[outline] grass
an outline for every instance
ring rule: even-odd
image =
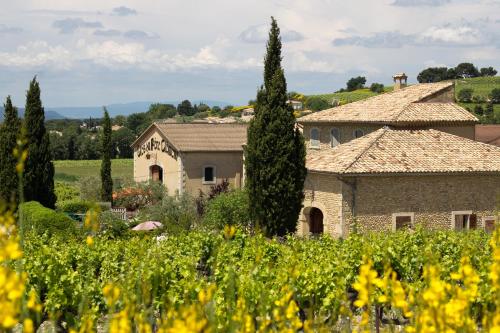
[[[54,161],[55,171],[55,175],[54,179],[57,181],[62,181],[71,183],[79,181],[82,177],[100,177],[100,170],[101,160],[61,160],[59,161]],[[133,177],[133,159],[114,159],[112,162],[112,176],[114,179],[131,180]]]
[[[334,99],[338,100],[341,104],[345,104],[365,99],[374,96],[378,94],[371,91],[367,88],[363,89],[359,89],[351,92],[339,92],[326,94],[310,95],[306,97],[318,97],[330,103]],[[392,91],[393,87],[385,87],[384,92]]]
[[[500,88],[500,76],[494,77],[483,77],[463,79],[457,79],[455,89],[456,95],[461,89],[469,88],[473,89],[473,95],[483,96],[481,97],[487,98],[493,88]]]

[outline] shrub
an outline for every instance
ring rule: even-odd
[[[489,96],[492,103],[499,104],[500,102],[500,88],[493,88]]]
[[[193,197],[186,193],[174,196],[169,196],[165,193],[163,199],[155,204],[146,206],[140,210],[138,217],[140,221],[152,220],[161,222],[169,234],[175,234],[184,231],[190,230],[193,226],[197,224],[198,219],[197,208],[195,200]]]
[[[482,106],[483,105],[478,104],[476,105],[475,105],[474,109],[474,113],[476,113],[478,115],[482,115],[484,114],[484,110]]]
[[[100,201],[101,183],[100,178],[96,177],[85,177],[80,180],[79,184],[80,190],[80,199],[88,201]]]
[[[113,212],[109,211],[104,211],[99,216],[99,229],[100,229],[99,233],[104,236],[111,238],[117,238],[121,237],[127,233],[129,227],[127,223],[116,216]]]
[[[473,95],[472,100],[472,102],[477,103],[484,103],[486,101],[485,97],[484,97],[480,95]]]
[[[32,231],[40,235],[46,233],[50,235],[59,234],[76,234],[76,226],[75,221],[70,218],[66,215],[45,207],[35,201],[29,201],[31,202],[22,203],[19,208],[20,212],[21,221],[23,228],[23,232],[27,232]]]
[[[471,102],[473,93],[473,90],[469,88],[463,88],[465,89],[461,89],[458,94],[458,100],[461,102]]]
[[[370,91],[374,92],[375,93],[380,93],[384,92],[384,85],[379,83],[372,83],[370,87]]]
[[[225,225],[238,225],[247,228],[251,226],[249,214],[249,201],[247,193],[242,190],[235,190],[227,193],[223,193],[209,201],[203,223],[205,227],[218,230],[223,229]]]
[[[65,201],[69,200],[78,199],[80,196],[80,191],[78,187],[64,182],[56,181],[55,184],[55,193],[57,197],[57,201]]]
[[[167,194],[167,190],[162,183],[152,181],[148,183],[137,183],[131,186],[118,190],[113,193],[113,201],[115,206],[124,207],[128,210],[135,210],[149,205],[153,205],[161,201]]]
[[[306,103],[305,101],[306,108],[315,111],[320,111],[329,108],[330,106],[327,101],[319,97],[316,97],[312,96],[307,98]]]

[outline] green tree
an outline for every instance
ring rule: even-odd
[[[490,76],[492,77],[496,75],[497,74],[497,70],[490,66],[490,67],[481,68],[480,71],[480,75],[484,77]]]
[[[112,157],[127,158],[133,158],[133,150],[131,145],[135,139],[135,135],[129,128],[124,127],[120,129],[112,132],[112,149],[113,153]]]
[[[101,174],[101,199],[108,202],[112,201],[112,197],[113,183],[111,175],[111,166],[112,144],[112,138],[111,123],[109,115],[105,107],[104,110],[103,132],[102,139],[102,151]]]
[[[384,85],[380,83],[372,83],[370,87],[370,91],[371,91],[375,93],[380,93],[384,92]]]
[[[455,78],[456,74],[455,69],[444,67],[430,67],[423,70],[418,74],[417,79],[419,83],[432,83]]]
[[[257,226],[261,228],[267,236],[282,235],[295,231],[300,210],[302,206],[303,195],[303,186],[306,174],[305,161],[305,147],[303,138],[299,130],[295,126],[295,120],[291,106],[287,103],[286,82],[283,70],[281,66],[281,45],[280,31],[276,21],[272,17],[264,69],[264,84],[257,93],[257,101],[255,107],[255,117],[251,120],[248,131],[248,144],[245,151],[245,163],[247,175],[246,185],[250,201],[250,213]]]
[[[189,100],[184,100],[178,105],[177,110],[178,114],[182,116],[190,116],[194,115],[195,111],[195,110]]]
[[[455,69],[457,77],[465,78],[478,77],[480,74],[477,68],[471,63],[460,63]]]
[[[25,116],[23,125],[25,130],[27,143],[27,150],[28,156],[25,165],[23,184],[24,190],[24,199],[27,201],[37,201],[47,208],[55,208],[56,197],[54,190],[54,167],[50,150],[50,140],[44,124],[45,118],[44,109],[40,97],[40,87],[35,76],[30,84],[26,99]]]
[[[13,153],[20,130],[21,125],[16,108],[12,104],[10,96],[8,96],[4,105],[4,121],[0,128],[0,199],[6,202],[11,201],[17,202],[18,184],[18,176],[16,170],[16,166],[17,160]]]
[[[490,101],[495,104],[499,104],[500,102],[500,88],[494,88],[489,95]]]
[[[311,96],[306,99],[306,100],[305,104],[306,108],[311,110],[314,111],[319,111],[327,109],[331,107],[327,101],[319,97],[315,96]]]
[[[494,108],[492,103],[490,102],[488,102],[485,109],[484,110],[484,119],[486,123],[494,123]]]
[[[469,88],[463,88],[465,89],[461,89],[458,93],[458,95],[457,97],[460,102],[471,102],[473,95],[473,89]]]
[[[364,88],[364,84],[366,84],[366,78],[361,76],[357,76],[359,77],[352,78],[348,80],[346,84],[347,90],[348,91],[353,91],[355,90]]]

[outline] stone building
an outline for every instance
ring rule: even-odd
[[[361,101],[322,111],[298,119],[306,139],[308,175],[306,179],[304,207],[299,218],[298,233],[303,234],[326,232],[335,236],[345,236],[355,228],[364,231],[386,231],[414,227],[419,224],[430,228],[467,229],[480,228],[491,229],[495,220],[495,211],[500,190],[500,148],[474,141],[476,117],[454,103],[454,86],[449,81],[431,84],[420,84],[404,88],[404,84],[399,85],[400,89]]]
[[[151,180],[160,181],[167,187],[169,194],[182,193],[186,192],[196,196],[200,190],[207,194],[212,186],[218,184],[227,179],[232,187],[241,188],[243,180],[243,146],[246,142],[247,125],[241,124],[176,123],[154,122],[132,145],[134,152],[134,180],[138,182]]]

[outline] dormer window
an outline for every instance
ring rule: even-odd
[[[362,137],[364,134],[363,130],[359,129],[355,129],[357,130],[354,130],[353,135],[354,138],[356,139]]]
[[[310,132],[310,147],[315,148],[319,148],[320,146],[320,132],[318,128],[312,128]]]
[[[330,131],[330,141],[331,147],[334,147],[340,144],[340,130],[337,128],[332,128]]]

